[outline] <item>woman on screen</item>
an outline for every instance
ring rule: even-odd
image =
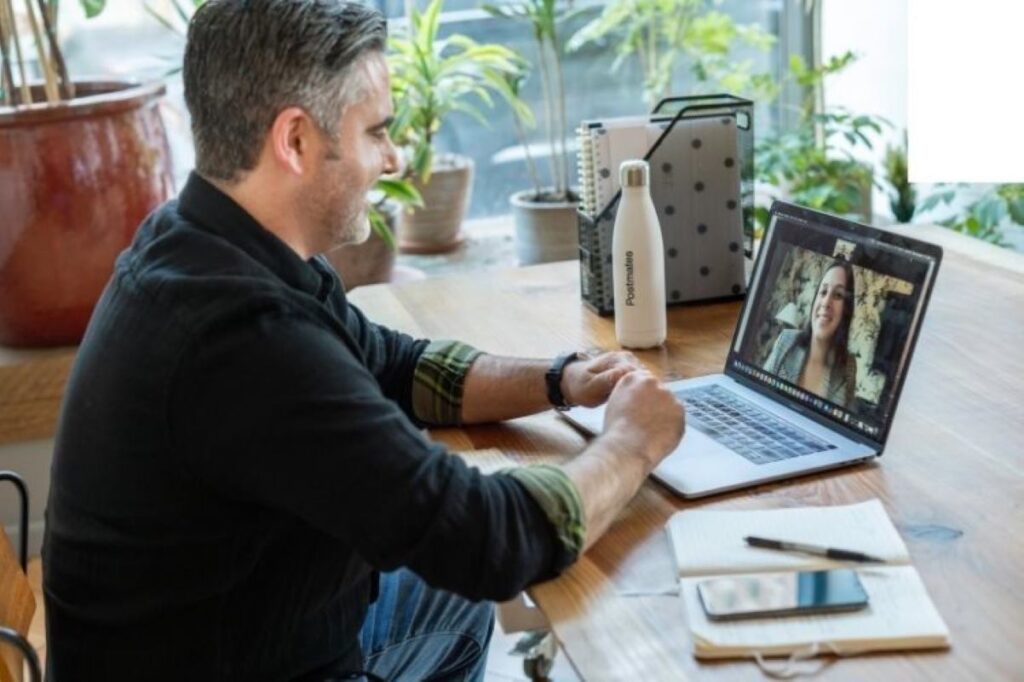
[[[845,259],[834,259],[827,267],[818,285],[808,321],[802,330],[788,329],[780,333],[764,366],[764,370],[843,407],[852,406],[856,383],[856,362],[848,350],[848,340],[854,305],[854,280],[852,266]]]

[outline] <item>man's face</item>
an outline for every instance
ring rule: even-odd
[[[324,252],[348,243],[360,243],[370,235],[367,194],[382,174],[396,172],[398,168],[397,153],[388,135],[387,129],[393,114],[387,66],[383,54],[373,53],[360,60],[352,77],[362,81],[361,98],[346,108],[336,129],[336,140],[325,139],[322,157],[305,192],[303,203],[312,213],[309,218],[315,232],[315,243]]]

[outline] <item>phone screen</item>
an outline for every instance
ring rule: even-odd
[[[704,580],[698,583],[698,591],[704,610],[712,620],[721,620],[858,610],[867,606],[868,597],[855,571],[848,569],[732,576]]]

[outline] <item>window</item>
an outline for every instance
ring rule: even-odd
[[[62,9],[68,61],[73,74],[119,73],[139,78],[156,78],[180,66],[184,37],[160,25],[136,5],[120,0],[112,0],[99,19],[85,21],[76,3],[65,3]],[[476,172],[469,219],[509,213],[508,195],[529,185],[523,151],[517,140],[510,110],[499,102],[491,113],[489,129],[464,114],[453,113],[444,124],[437,139],[438,150],[468,155],[474,160]],[[580,120],[644,113],[640,69],[634,58],[628,59],[613,73],[614,49],[591,44],[563,58],[568,142],[574,148],[574,131]],[[810,31],[802,0],[707,0],[708,7],[728,14],[739,24],[755,24],[779,39],[775,48],[762,52],[749,48],[737,50],[736,59],[753,59],[755,72],[769,72],[778,80],[784,71],[790,52],[809,55]],[[537,60],[533,42],[526,25],[491,17],[479,9],[481,0],[446,0],[441,36],[459,32],[481,42],[492,42],[510,46],[532,64]],[[180,76],[169,78],[165,117],[173,151],[177,186],[181,188],[193,162],[187,115],[182,97]],[[758,107],[755,124],[758,137],[785,120],[780,100],[798,96],[791,91],[774,104]],[[528,132],[531,152],[547,182],[548,145],[542,125]],[[592,12],[574,19],[561,33],[565,41],[604,7],[606,0],[577,0],[576,7],[590,5]],[[533,72],[525,86],[523,96],[538,117],[543,111],[539,73]],[[393,29],[403,21],[405,6],[404,0],[369,0],[388,16]],[[688,93],[693,85],[686,62],[676,65],[673,92]],[[575,182],[575,158],[570,158],[570,181]]]
[[[467,115],[455,112],[444,123],[437,138],[438,150],[467,155],[474,160],[476,174],[468,218],[478,218],[509,213],[508,195],[529,186],[524,157],[508,107],[498,102],[490,115],[491,123],[488,129]],[[568,133],[570,149],[575,147],[574,131],[580,120],[646,113],[642,90],[643,75],[635,59],[627,59],[613,73],[614,47],[591,44],[563,58]],[[778,38],[777,47],[763,52],[747,46],[734,52],[737,59],[753,59],[753,72],[770,72],[777,82],[783,76],[791,51],[808,55],[810,31],[801,0],[726,0],[720,4],[709,2],[708,7],[729,14],[737,24],[754,24]],[[494,18],[479,10],[478,0],[447,0],[442,18],[441,37],[460,32],[480,42],[499,43],[515,50],[533,65],[537,62],[535,46],[525,24]],[[759,136],[780,124],[785,110],[779,102],[796,93],[784,93],[778,102],[758,107],[755,124]],[[531,152],[545,181],[550,181],[547,167],[549,148],[540,119],[536,128],[528,133]],[[544,114],[539,74],[534,69],[524,88],[523,97],[538,118]],[[674,70],[673,93],[689,94],[693,84],[688,64],[681,61]],[[592,2],[593,12],[574,19],[561,33],[564,42],[600,11],[605,2]],[[383,0],[377,5],[393,21],[402,21],[404,10],[402,0]],[[575,183],[575,155],[570,159],[571,183]]]

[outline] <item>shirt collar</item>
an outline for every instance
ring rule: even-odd
[[[305,261],[288,245],[264,227],[235,201],[193,170],[178,198],[178,211],[201,229],[217,235],[244,251],[254,259],[266,267],[289,286],[300,290],[324,301],[334,288],[335,278],[330,268],[318,257]]]

